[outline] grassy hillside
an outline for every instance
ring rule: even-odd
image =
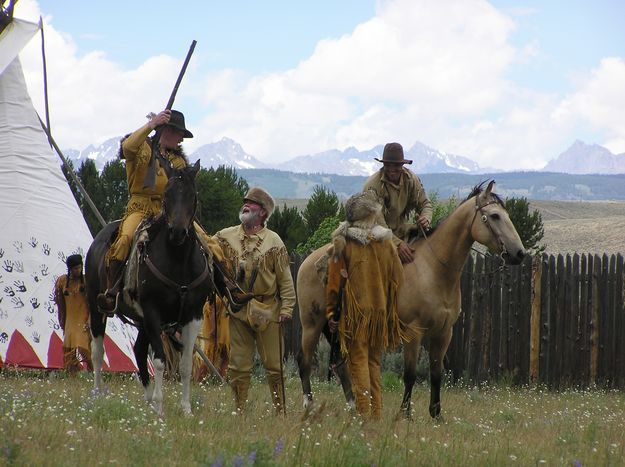
[[[494,179],[497,183],[497,192],[505,197],[518,197],[523,196],[529,199],[546,200],[572,200],[576,201],[601,200],[625,200],[625,174],[617,175],[576,175],[541,172],[512,172],[474,175],[460,174],[424,174],[420,175],[427,192],[437,192],[440,198],[447,198],[453,196],[464,198],[474,186],[485,180]],[[303,174],[273,170],[248,170],[236,171],[252,185],[263,186],[277,198],[309,198],[315,185],[322,185],[337,193],[343,199],[361,190],[367,177],[320,174]]]

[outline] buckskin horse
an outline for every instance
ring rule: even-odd
[[[167,329],[181,332],[182,352],[179,369],[183,387],[181,401],[182,410],[186,414],[191,414],[190,395],[190,384],[193,348],[203,316],[203,306],[212,288],[209,273],[209,264],[197,238],[193,223],[197,202],[195,177],[200,167],[199,160],[193,165],[177,170],[166,163],[162,164],[168,178],[160,214],[153,218],[146,229],[148,240],[138,243],[131,251],[129,264],[135,259],[137,264],[135,268],[128,267],[124,275],[125,287],[119,297],[116,312],[122,319],[133,323],[138,329],[134,352],[146,401],[152,404],[155,411],[162,416],[163,395],[162,388],[165,359],[161,332]],[[104,352],[103,341],[106,325],[106,316],[98,310],[96,300],[98,293],[106,288],[106,276],[104,266],[104,257],[120,226],[118,221],[108,225],[100,231],[90,247],[86,257],[86,277],[92,337],[92,356],[94,368],[94,385],[96,393],[102,390],[101,372]],[[154,384],[150,384],[148,369],[148,345],[153,353]]]
[[[520,264],[526,253],[521,240],[499,196],[492,192],[494,181],[490,181],[487,188],[483,189],[485,182],[475,187],[469,195],[429,236],[410,242],[415,251],[415,261],[404,265],[404,281],[398,292],[398,316],[412,338],[403,344],[404,366],[404,391],[401,410],[407,418],[411,418],[411,396],[416,377],[416,370],[422,338],[429,338],[430,392],[429,414],[434,418],[439,418],[441,411],[440,391],[444,357],[451,340],[453,326],[459,316],[461,303],[461,292],[460,283],[463,267],[474,242],[481,243],[500,256],[507,264]],[[328,245],[316,250],[305,259],[299,270],[297,280],[298,301],[302,330],[302,345],[298,357],[298,363],[304,398],[304,407],[309,409],[313,401],[310,382],[311,363],[321,332],[330,340],[330,335],[325,316],[325,293],[324,286],[317,272],[315,263],[327,252]],[[337,365],[337,372],[348,403],[353,404],[353,395],[346,365]]]

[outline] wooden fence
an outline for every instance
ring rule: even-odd
[[[506,378],[518,384],[542,383],[555,388],[571,386],[585,387],[595,384],[606,387],[625,388],[625,324],[623,255],[574,255],[527,257],[521,265],[502,268],[498,258],[479,255],[471,256],[465,265],[462,278],[462,312],[454,328],[454,335],[444,364],[455,378],[464,378],[474,382],[491,381]],[[296,354],[300,346],[301,326],[296,306],[293,322],[285,329],[286,354]],[[303,258],[292,254],[292,271],[295,278]]]

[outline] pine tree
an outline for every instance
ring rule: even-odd
[[[303,213],[303,216],[309,235],[313,235],[320,226],[323,220],[329,217],[334,217],[339,213],[340,205],[338,197],[335,192],[328,189],[322,186],[318,185],[313,188],[313,193],[310,198]]]
[[[296,207],[287,207],[286,202],[281,210],[278,206],[268,221],[268,227],[277,233],[283,241],[288,251],[294,250],[297,245],[305,241],[307,237],[307,229],[301,214]]]
[[[518,198],[506,198],[505,206],[510,218],[520,237],[526,250],[536,254],[540,253],[545,250],[545,246],[539,245],[540,240],[544,237],[544,228],[540,211],[534,210],[530,213],[530,208],[528,200],[524,197]]]
[[[109,222],[123,217],[129,197],[127,183],[127,177],[124,163],[119,159],[115,159],[106,163],[100,176],[100,180],[103,193],[103,205],[100,207],[102,216]]]
[[[82,164],[78,170],[77,175],[81,183],[93,202],[101,213],[104,203],[104,192],[102,188],[100,177],[94,161],[90,159],[86,159]],[[100,230],[102,226],[86,200],[82,193],[78,193],[79,206],[92,235],[95,236]]]
[[[196,178],[196,183],[198,191],[198,217],[201,224],[208,233],[212,234],[219,230],[239,223],[238,215],[243,202],[243,198],[249,187],[246,180],[238,176],[235,169],[231,167],[220,166],[216,169],[201,169]]]

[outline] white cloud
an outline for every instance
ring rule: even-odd
[[[79,58],[76,46],[71,37],[56,30],[52,21],[44,17],[44,26],[48,80],[49,103],[53,135],[61,147],[83,148],[89,144],[101,142],[109,137],[122,135],[139,126],[148,110],[161,108],[164,104],[154,96],[167,95],[180,65],[179,61],[167,56],[157,56],[149,58],[135,70],[125,70],[107,58],[103,51],[93,51]],[[29,91],[35,107],[42,116],[44,111],[44,88],[42,67],[41,42],[37,35],[23,50],[20,57]],[[19,2],[19,9],[16,13],[21,18],[33,20],[40,15],[37,4],[27,0]]]
[[[341,37],[324,39],[293,69],[250,77],[240,70],[222,70],[201,76],[192,60],[183,93],[194,98],[179,99],[196,138],[186,143],[189,150],[227,135],[237,141],[249,152],[267,161],[282,161],[294,156],[350,146],[364,149],[393,140],[410,147],[417,140],[441,150],[470,157],[482,165],[506,169],[538,169],[580,137],[579,130],[590,127],[603,141],[612,151],[625,152],[625,64],[623,58],[605,58],[576,85],[570,95],[546,94],[515,86],[509,78],[514,70],[531,64],[542,53],[535,38],[517,48],[509,40],[516,27],[513,19],[483,0],[390,0],[380,3],[375,16]],[[54,22],[45,17],[53,132],[60,146],[80,148],[135,129],[148,111],[161,109],[182,61],[166,56],[151,57],[135,70],[124,69],[99,50],[80,56],[72,38],[54,29]],[[21,55],[31,94],[39,111],[43,109],[43,91],[39,40],[34,39]],[[20,0],[19,7],[37,19],[40,10],[34,0]]]
[[[287,72],[256,77],[217,95],[212,87],[209,103],[220,110],[203,121],[201,134],[219,136],[228,135],[240,141],[247,150],[260,156],[284,159],[296,155],[352,145],[363,148],[394,139],[411,145],[417,138],[427,141],[431,129],[440,126],[439,121],[449,115],[455,118],[471,118],[489,110],[501,99],[508,86],[502,75],[515,58],[515,50],[506,42],[514,24],[486,2],[451,2],[399,0],[385,3],[374,18],[360,25],[351,33],[339,38],[320,41],[311,57]],[[226,79],[222,77],[210,81],[220,83]]]
[[[625,81],[625,60],[621,57],[610,57],[602,59],[597,68],[592,70],[586,81],[582,83],[576,92],[566,97],[554,111],[554,115],[556,119],[574,124],[588,124],[604,133],[605,137],[604,145],[612,151],[618,153],[625,152],[625,89],[623,85]]]

